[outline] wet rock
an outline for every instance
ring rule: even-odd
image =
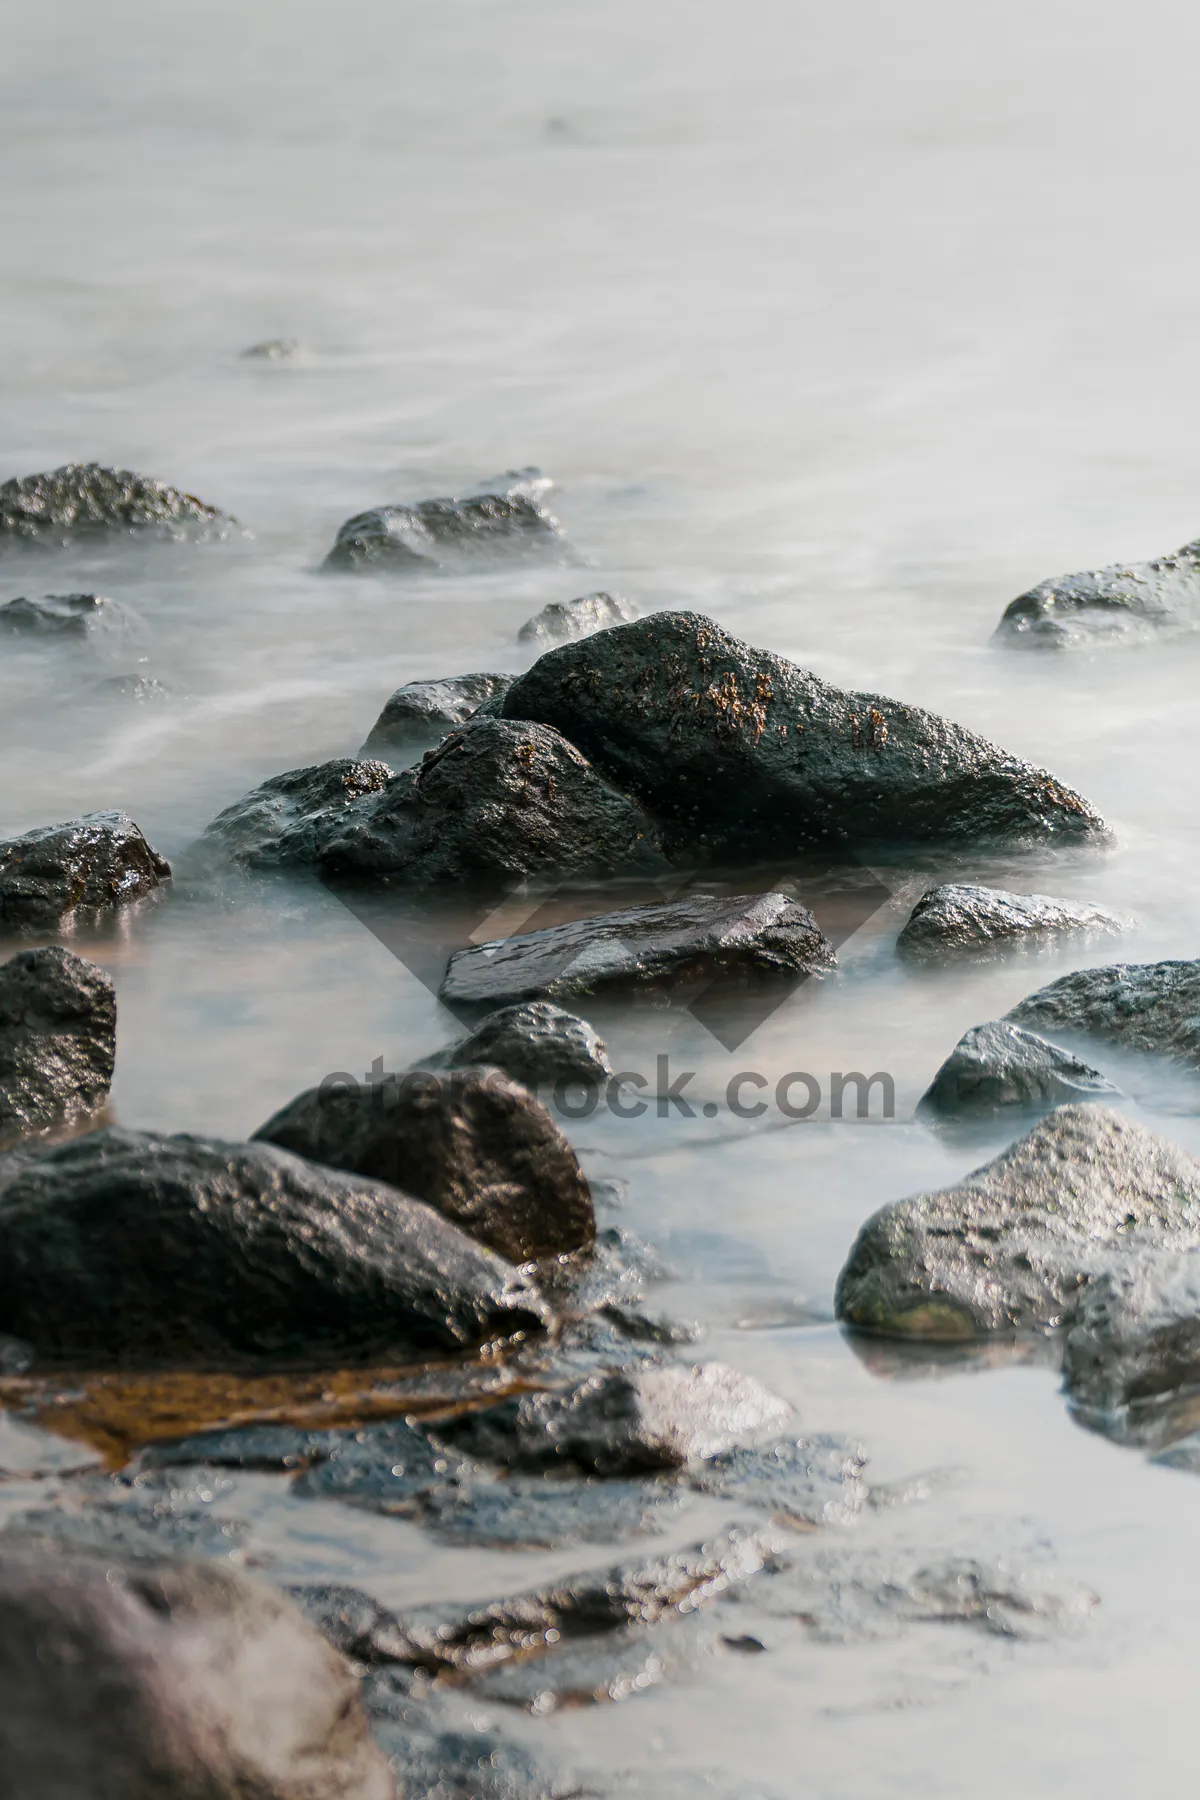
[[[471,947],[451,956],[439,993],[447,1004],[504,1005],[543,996],[559,998],[620,986],[666,987],[724,975],[751,982],[802,972],[819,973],[836,965],[835,952],[807,908],[783,892],[729,897],[703,894],[673,903],[630,908]]]
[[[492,672],[408,683],[392,693],[363,746],[362,755],[378,755],[420,744],[431,744],[475,715],[483,704],[503,696],[513,678]]]
[[[138,1458],[138,1469],[153,1470],[201,1464],[245,1470],[299,1470],[324,1460],[345,1447],[361,1442],[366,1433],[352,1428],[307,1428],[283,1424],[263,1423],[205,1431],[155,1443],[143,1449]]]
[[[392,770],[384,762],[336,759],[326,763],[293,770],[271,778],[222,811],[206,828],[199,845],[217,849],[238,863],[251,868],[312,867],[325,836],[336,829],[343,813],[355,802],[381,791],[392,777]]]
[[[1194,1474],[1200,1473],[1200,1434],[1193,1434],[1170,1445],[1150,1459],[1156,1465]]]
[[[1091,806],[1054,779],[945,719],[889,699],[839,690],[779,657],[743,643],[697,613],[662,613],[548,652],[508,690],[502,707],[507,718],[538,720],[562,732],[603,771],[668,823],[677,846],[726,858],[790,856],[811,846],[857,848],[900,843],[1005,840],[1073,841],[1104,836],[1107,828]]]
[[[1151,637],[1164,628],[1193,629],[1200,623],[1200,542],[1186,545],[1178,551],[1141,563],[1121,564],[1050,579],[1016,598],[1005,610],[995,636],[1001,642],[1027,648],[1068,649]]]
[[[240,352],[241,358],[275,362],[289,360],[299,354],[301,347],[299,340],[291,337],[283,337],[261,341],[247,347]]]
[[[294,1493],[309,1499],[334,1499],[375,1512],[411,1517],[418,1515],[426,1496],[473,1473],[473,1465],[463,1456],[437,1442],[415,1424],[402,1420],[363,1430],[334,1447],[327,1458],[300,1473],[292,1483]]]
[[[94,1366],[131,1362],[179,1366],[237,1358],[303,1359],[309,1366],[366,1354],[458,1349],[541,1325],[543,1304],[513,1270],[428,1207],[397,1190],[304,1162],[272,1147],[106,1129],[53,1148],[27,1162],[0,1191],[0,1329],[29,1340],[40,1356]]]
[[[1100,908],[1063,901],[1039,894],[1019,894],[977,885],[948,884],[925,891],[897,940],[897,949],[911,957],[931,958],[962,950],[977,951],[1015,940],[1027,940],[1068,933],[1115,934],[1125,928],[1122,920]]]
[[[449,1543],[498,1548],[558,1548],[587,1543],[613,1543],[660,1532],[673,1522],[683,1508],[683,1496],[676,1487],[662,1480],[569,1480],[544,1476],[470,1482],[429,1493],[422,1510],[422,1521],[437,1536]]]
[[[10,1539],[53,1553],[90,1553],[119,1556],[123,1561],[154,1561],[178,1555],[244,1560],[257,1550],[243,1521],[218,1517],[201,1505],[180,1505],[167,1495],[147,1504],[100,1500],[90,1504],[40,1507],[10,1516],[0,1528],[0,1560]]]
[[[5,1548],[0,1556],[0,1758],[7,1800],[159,1800],[165,1795],[210,1800],[253,1794],[257,1800],[392,1800],[394,1782],[381,1752],[372,1744],[350,1669],[286,1599],[230,1569],[184,1561],[149,1564]]]
[[[170,866],[149,844],[138,827],[122,812],[100,812],[58,825],[36,828],[16,838],[0,841],[0,933],[48,934],[98,920],[141,900],[170,879]]]
[[[398,1778],[402,1795],[421,1800],[573,1800],[596,1791],[569,1773],[545,1769],[524,1746],[500,1734],[489,1720],[459,1703],[454,1714],[449,1709],[451,1697],[422,1690],[416,1697],[393,1669],[369,1671],[360,1691],[363,1704],[373,1722],[375,1735]]]
[[[506,555],[553,546],[561,542],[558,524],[543,502],[553,483],[532,468],[508,473],[460,496],[427,500],[415,505],[381,506],[350,518],[342,525],[323,566],[330,571],[380,570],[392,573],[435,568],[464,557]]]
[[[123,698],[139,702],[156,702],[169,698],[169,691],[162,682],[153,676],[136,673],[129,673],[100,680],[94,684],[93,692],[107,696]]]
[[[808,1527],[849,1525],[860,1515],[869,1495],[862,1474],[867,1458],[860,1444],[826,1435],[811,1438],[783,1439],[760,1446],[737,1448],[720,1453],[688,1474],[689,1483],[699,1491],[767,1511],[779,1522]]]
[[[1006,1108],[1046,1109],[1068,1102],[1111,1097],[1119,1091],[1102,1073],[1041,1037],[1001,1019],[967,1031],[938,1071],[917,1110],[946,1117],[981,1116],[999,1112]]]
[[[1095,1274],[1079,1297],[1064,1347],[1064,1374],[1067,1391],[1077,1405],[1106,1414],[1195,1385],[1200,1377],[1200,1256],[1142,1249],[1126,1255]]]
[[[93,594],[44,595],[38,599],[19,597],[0,605],[0,633],[30,637],[48,637],[82,639],[93,638],[121,630],[129,625],[133,617],[129,610],[109,598]]]
[[[518,635],[520,641],[532,643],[540,648],[578,639],[608,627],[631,621],[638,616],[638,608],[624,597],[604,592],[595,592],[564,602],[550,602],[520,628]]]
[[[400,881],[420,886],[445,883],[490,884],[541,874],[600,876],[621,872],[660,873],[666,866],[655,825],[644,811],[597,772],[565,738],[543,726],[486,719],[453,732],[415,768],[398,773],[379,794],[340,814],[322,837],[319,860],[326,875]]]
[[[341,1583],[300,1584],[289,1589],[289,1594],[310,1621],[341,1654],[365,1666],[410,1661],[416,1652],[396,1615],[360,1590]]]
[[[441,1073],[420,1069],[354,1095],[322,1088],[304,1092],[261,1127],[254,1137],[333,1168],[343,1169],[403,1188],[477,1239],[517,1262],[578,1250],[594,1241],[595,1220],[588,1186],[570,1145],[533,1094],[497,1069],[468,1068]]]
[[[603,1041],[588,1022],[550,1003],[534,1002],[506,1007],[486,1016],[470,1034],[422,1061],[422,1067],[434,1069],[485,1065],[502,1069],[516,1081],[535,1091],[541,1085],[561,1082],[605,1083],[613,1074]]]
[[[95,464],[70,464],[53,471],[14,479],[0,485],[0,547],[22,545],[64,546],[102,534],[154,534],[172,538],[223,537],[238,528],[235,520],[217,509],[162,482],[122,470],[114,470]]]
[[[1165,961],[1156,963],[1107,965],[1066,975],[1028,996],[1005,1016],[1010,1020],[1034,1030],[1079,1033],[1113,1041],[1127,1048],[1168,1055],[1191,1064],[1200,1064],[1200,961]]]
[[[0,1146],[98,1110],[106,1101],[115,1065],[116,1002],[113,984],[105,972],[56,945],[22,951],[0,965]]]
[[[535,1716],[543,1718],[561,1709],[587,1705],[618,1703],[653,1689],[695,1658],[696,1625],[691,1621],[691,1631],[681,1630],[682,1622],[668,1630],[619,1632],[599,1642],[575,1644],[529,1662],[519,1660],[498,1666],[472,1683],[472,1693],[480,1699],[523,1708]]]
[[[1181,1249],[1200,1248],[1200,1163],[1168,1142],[1101,1106],[1068,1105],[1056,1109],[995,1160],[949,1188],[888,1204],[867,1220],[838,1279],[836,1301],[839,1318],[861,1329],[920,1339],[962,1339],[989,1332],[1044,1331],[1071,1323],[1085,1283],[1135,1246]]]

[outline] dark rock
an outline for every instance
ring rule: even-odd
[[[179,1505],[169,1495],[145,1505],[104,1499],[85,1505],[41,1507],[10,1516],[0,1528],[0,1559],[10,1538],[49,1552],[115,1555],[127,1562],[159,1561],[162,1557],[181,1555],[227,1559],[234,1555],[242,1559],[253,1546],[243,1521],[218,1517],[202,1505]]]
[[[70,464],[51,472],[10,480],[0,485],[0,546],[32,544],[61,547],[103,533],[153,533],[172,538],[223,537],[238,527],[235,519],[164,483],[123,470],[109,469],[96,464]]]
[[[117,602],[94,594],[45,595],[39,599],[19,597],[0,606],[0,632],[20,636],[90,638],[122,629],[131,622],[132,614]]]
[[[509,473],[461,496],[427,500],[415,505],[382,506],[350,518],[341,527],[323,566],[330,571],[384,570],[390,572],[436,568],[465,556],[514,553],[561,543],[558,524],[542,503],[552,483],[532,468]]]
[[[777,1521],[807,1527],[849,1525],[859,1516],[869,1496],[862,1474],[867,1455],[860,1444],[827,1436],[781,1440],[760,1446],[736,1448],[722,1452],[688,1473],[689,1483],[702,1492],[769,1511]]]
[[[564,733],[601,769],[669,824],[680,846],[725,857],[794,855],[806,848],[995,840],[1075,840],[1107,835],[1095,809],[1054,779],[938,716],[891,700],[839,690],[776,655],[750,647],[695,613],[662,613],[548,652],[509,688],[502,708],[508,718],[537,720]]]
[[[422,1512],[422,1522],[438,1537],[449,1543],[496,1548],[557,1548],[586,1543],[611,1543],[661,1532],[682,1511],[683,1497],[677,1487],[663,1480],[573,1480],[545,1476],[469,1482],[429,1493]]]
[[[837,1284],[838,1317],[856,1327],[895,1336],[929,1339],[961,1339],[988,1332],[1045,1331],[1070,1323],[1085,1283],[1135,1246],[1184,1249],[1200,1247],[1200,1162],[1105,1107],[1069,1105],[1056,1109],[1000,1156],[950,1188],[885,1205],[864,1224]]]
[[[1200,961],[1166,961],[1154,963],[1108,965],[1063,976],[1024,999],[1006,1015],[1008,1019],[1034,1030],[1079,1033],[1113,1041],[1127,1048],[1172,1056],[1193,1065],[1200,1064]]]
[[[58,825],[36,828],[17,838],[0,841],[0,933],[46,934],[92,922],[143,899],[171,878],[170,865],[151,847],[136,824],[121,812],[100,812]]]
[[[362,1439],[365,1432],[350,1428],[306,1428],[284,1424],[261,1423],[203,1431],[183,1437],[155,1442],[142,1450],[138,1458],[138,1469],[153,1470],[201,1464],[247,1470],[298,1470],[321,1461]]]
[[[290,1596],[321,1633],[340,1653],[358,1663],[368,1665],[410,1661],[414,1655],[414,1647],[396,1616],[361,1590],[341,1584],[320,1583],[295,1586],[289,1589]]]
[[[127,698],[139,702],[155,702],[169,698],[169,690],[155,677],[135,672],[102,679],[95,683],[93,691],[107,696]]]
[[[300,341],[291,337],[284,337],[257,342],[240,351],[241,358],[270,361],[284,361],[295,357],[301,349]]]
[[[534,1095],[499,1070],[471,1068],[441,1073],[420,1069],[356,1095],[315,1089],[302,1094],[260,1128],[255,1137],[323,1164],[401,1186],[477,1239],[518,1262],[580,1249],[593,1241],[596,1224],[587,1183],[569,1144]]]
[[[835,953],[807,908],[783,892],[735,896],[702,894],[677,902],[626,909],[467,948],[451,956],[439,996],[449,1004],[504,1005],[543,996],[559,998],[620,986],[666,987],[725,975],[752,982],[800,972],[819,973],[836,965]]]
[[[638,608],[624,597],[604,592],[595,592],[564,602],[550,602],[521,627],[518,636],[520,641],[531,642],[540,648],[578,639],[608,627],[631,621],[638,616]]]
[[[428,1207],[391,1188],[309,1164],[268,1146],[106,1129],[56,1147],[25,1164],[0,1192],[0,1329],[27,1339],[41,1355],[93,1366],[127,1363],[185,1365],[235,1358],[292,1358],[314,1364],[374,1353],[454,1350],[539,1326],[545,1314],[541,1301],[510,1268]]]
[[[379,794],[335,817],[320,846],[320,864],[326,875],[403,881],[414,885],[492,883],[542,874],[600,876],[621,872],[659,873],[666,867],[654,823],[642,809],[599,774],[565,738],[545,727],[502,720],[473,722],[452,733],[416,767],[397,774]]]
[[[1067,1390],[1077,1405],[1107,1413],[1194,1386],[1200,1378],[1200,1255],[1148,1249],[1129,1254],[1094,1275],[1079,1297],[1064,1347],[1064,1373]]]
[[[523,1085],[536,1091],[540,1084],[563,1081],[604,1084],[613,1074],[603,1041],[586,1021],[548,1002],[534,1002],[500,1009],[484,1018],[468,1036],[422,1060],[422,1067],[436,1069],[481,1065],[499,1068]]]
[[[1194,1474],[1200,1473],[1200,1434],[1192,1434],[1170,1445],[1150,1459],[1154,1464]]]
[[[312,867],[324,837],[337,828],[343,813],[362,797],[378,793],[392,779],[392,771],[384,762],[337,759],[326,763],[290,771],[269,779],[224,810],[207,826],[200,842],[203,847],[217,847],[234,861],[250,867],[271,868],[291,865]]]
[[[1113,934],[1123,930],[1125,922],[1100,908],[1063,901],[1039,894],[1019,894],[977,885],[949,884],[927,890],[921,897],[897,940],[897,949],[910,956],[933,957],[960,950],[977,951],[1008,942],[1068,933]]]
[[[0,1146],[98,1110],[107,1099],[115,1064],[116,1001],[112,982],[105,972],[56,945],[23,951],[0,965]]]
[[[396,690],[388,700],[363,746],[362,755],[384,754],[395,749],[406,749],[415,744],[433,744],[450,730],[466,722],[487,702],[503,696],[511,682],[511,677],[499,674],[481,673],[448,678],[412,682]]]
[[[472,1683],[471,1693],[479,1699],[520,1707],[539,1718],[563,1709],[595,1704],[617,1703],[653,1689],[695,1657],[696,1622],[678,1622],[668,1630],[661,1627],[652,1633],[635,1629],[617,1632],[599,1641],[574,1644],[529,1661],[519,1659],[498,1666]]]
[[[949,1117],[979,1116],[998,1112],[1006,1108],[1046,1109],[1068,1102],[1111,1097],[1120,1091],[1100,1072],[1044,1039],[1005,1021],[993,1021],[967,1031],[938,1071],[917,1110]]]
[[[221,1800],[242,1795],[260,1800],[392,1800],[394,1782],[381,1752],[371,1742],[349,1668],[285,1598],[227,1568],[184,1561],[127,1566],[109,1556],[91,1557],[6,1548],[0,1556],[0,1758],[7,1800]]]
[[[303,1471],[293,1482],[293,1492],[307,1498],[336,1499],[374,1512],[416,1517],[426,1496],[473,1473],[471,1464],[460,1455],[435,1442],[415,1424],[402,1420],[366,1429],[345,1439],[322,1461]]]
[[[1117,565],[1049,580],[1021,595],[1007,606],[995,635],[1000,642],[1034,648],[1067,649],[1150,637],[1165,627],[1194,629],[1200,622],[1200,543],[1191,543],[1176,552],[1141,563]]]
[[[394,1668],[369,1670],[360,1690],[362,1703],[372,1719],[375,1735],[398,1778],[401,1794],[412,1800],[578,1800],[597,1791],[569,1773],[543,1769],[524,1746],[499,1734],[489,1719],[479,1718],[477,1711],[449,1713],[450,1698],[430,1690],[426,1681],[417,1695],[401,1670]]]

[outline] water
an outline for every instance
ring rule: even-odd
[[[664,1246],[678,1276],[659,1298],[709,1328],[705,1346],[793,1399],[803,1426],[860,1434],[883,1478],[953,1462],[961,1484],[893,1527],[927,1544],[1042,1546],[1103,1603],[1079,1641],[1023,1648],[928,1626],[889,1646],[814,1646],[783,1635],[767,1657],[725,1656],[620,1712],[574,1711],[531,1727],[535,1744],[593,1771],[713,1771],[738,1795],[1114,1794],[1174,1781],[1200,1648],[1194,1485],[1073,1426],[1048,1368],[1034,1363],[887,1380],[826,1324],[836,1272],[861,1220],[882,1201],[958,1175],[1001,1146],[1005,1132],[953,1140],[910,1122],[912,1105],[959,1034],[1059,973],[1109,956],[1080,945],[949,974],[901,969],[890,944],[923,882],[962,875],[1086,899],[1136,916],[1121,957],[1192,956],[1200,949],[1193,726],[1200,637],[1059,660],[999,654],[987,639],[1007,600],[1046,575],[1173,548],[1200,530],[1193,421],[1200,244],[1190,226],[1197,148],[1192,87],[1200,19],[1182,4],[906,6],[608,4],[210,5],[202,14],[51,1],[10,12],[1,77],[0,478],[90,457],[166,478],[237,514],[252,538],[5,562],[1,596],[99,585],[141,616],[129,641],[92,650],[8,647],[0,658],[0,833],[119,805],[174,857],[219,809],[269,773],[356,750],[390,690],[416,677],[525,666],[515,632],[545,601],[610,586],[650,609],[685,604],[839,682],[935,707],[1054,771],[1113,820],[1115,849],[879,870],[892,896],[843,947],[838,977],[802,988],[731,1057],[688,1018],[597,1009],[619,1066],[697,1068],[696,1094],[721,1093],[732,1071],[891,1071],[896,1122],[638,1120],[597,1115],[572,1128],[592,1167],[628,1177],[624,1223]],[[118,979],[121,1036],[114,1106],[124,1123],[240,1136],[325,1071],[409,1059],[453,1032],[430,993],[330,895],[299,882],[182,890],[94,953]],[[529,461],[556,477],[555,508],[582,564],[399,582],[316,574],[340,520],[370,503],[440,493]],[[337,1572],[396,1602],[500,1594],[586,1558],[436,1548],[411,1525],[291,1502],[263,1479],[244,1498],[286,1575]],[[1103,1053],[1135,1116],[1200,1150],[1196,1081]],[[155,674],[172,692],[159,706],[98,699],[95,678],[132,669]],[[281,363],[241,359],[244,346],[284,334],[303,348]]]

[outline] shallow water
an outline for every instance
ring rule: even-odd
[[[913,1105],[959,1034],[1068,968],[1200,951],[1194,723],[1200,635],[1078,657],[1004,654],[987,641],[1008,599],[1049,574],[1168,550],[1200,531],[1193,424],[1200,245],[1190,224],[1197,146],[1192,87],[1200,18],[1180,4],[851,7],[489,4],[208,7],[201,14],[50,1],[11,13],[0,80],[0,478],[90,458],[158,475],[234,512],[253,535],[225,542],[4,559],[0,597],[99,586],[140,615],[128,638],[92,648],[7,644],[0,651],[0,835],[95,808],[124,807],[175,858],[219,809],[268,774],[356,750],[392,688],[417,677],[526,666],[516,629],[548,600],[608,586],[649,610],[686,604],[835,681],[939,708],[1075,785],[1114,823],[1113,849],[875,868],[885,898],[841,948],[838,975],[803,986],[733,1053],[686,1015],[595,1008],[619,1068],[696,1068],[692,1093],[719,1099],[732,1072],[892,1073],[896,1119],[806,1121],[594,1116],[569,1128],[594,1169],[628,1179],[622,1222],[660,1245],[676,1273],[655,1301],[708,1327],[702,1351],[755,1373],[794,1402],[803,1427],[861,1435],[882,1479],[955,1463],[959,1485],[886,1526],[914,1541],[1047,1554],[1102,1601],[1079,1639],[1026,1647],[926,1625],[887,1645],[817,1646],[782,1633],[767,1657],[721,1654],[653,1696],[529,1724],[533,1743],[600,1776],[671,1769],[739,1795],[1127,1794],[1183,1774],[1185,1722],[1200,1653],[1199,1487],[1072,1425],[1047,1365],[880,1372],[828,1323],[834,1278],[860,1222],[882,1201],[956,1176],[1000,1148],[1008,1130],[953,1138],[911,1121]],[[90,953],[113,968],[121,1018],[114,1110],[125,1124],[239,1136],[323,1073],[403,1063],[449,1038],[456,1024],[387,948],[323,888],[281,883],[189,883]],[[377,502],[438,494],[530,461],[547,469],[577,562],[397,581],[316,573],[341,519]],[[393,1602],[489,1596],[616,1552],[509,1553],[436,1547],[411,1524],[297,1502],[257,1477],[242,1497],[285,1577],[339,1573]],[[943,973],[902,968],[891,943],[921,885],[958,876],[1086,899],[1137,918],[1118,948],[1082,944]],[[1200,1150],[1200,1078],[1092,1048],[1139,1118]],[[170,697],[139,705],[94,694],[98,676],[151,672]],[[303,347],[280,363],[240,358],[244,346],[283,334]]]

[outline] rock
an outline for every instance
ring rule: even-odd
[[[975,951],[1011,941],[1069,933],[1113,934],[1122,931],[1125,922],[1100,908],[1063,901],[1039,894],[1019,894],[977,885],[949,884],[927,890],[921,897],[897,940],[897,949],[912,957],[931,957],[962,950]]]
[[[109,598],[93,594],[45,595],[39,599],[20,597],[0,605],[0,633],[32,637],[51,637],[92,638],[128,627],[133,617],[129,610]]]
[[[780,657],[744,644],[698,613],[661,613],[547,652],[507,690],[504,716],[541,722],[563,732],[603,771],[669,824],[677,846],[723,858],[790,856],[808,848],[996,840],[1072,841],[1105,837],[1108,828],[1089,804],[1048,775],[936,715],[883,698],[838,690]]]
[[[257,342],[240,351],[241,358],[269,361],[282,361],[291,359],[298,355],[301,349],[300,341],[291,337],[283,337]]]
[[[390,572],[435,569],[466,555],[507,554],[561,544],[558,524],[542,503],[553,483],[533,469],[511,472],[461,496],[426,500],[416,505],[383,506],[352,517],[341,526],[323,567],[331,571],[384,570]]]
[[[198,1432],[178,1438],[157,1441],[141,1450],[136,1463],[140,1470],[168,1469],[199,1464],[245,1470],[295,1471],[319,1463],[347,1448],[359,1446],[373,1431],[385,1432],[385,1446],[390,1444],[389,1427],[341,1428],[308,1428],[285,1424],[259,1423]]]
[[[589,1789],[570,1772],[544,1769],[524,1746],[500,1734],[490,1718],[421,1682],[419,1688],[406,1671],[394,1666],[369,1670],[359,1692],[372,1721],[374,1733],[398,1778],[402,1794],[412,1800],[579,1800]]]
[[[867,1220],[838,1279],[836,1303],[840,1319],[861,1329],[917,1339],[963,1339],[990,1332],[1047,1331],[1070,1323],[1085,1283],[1135,1246],[1185,1249],[1200,1247],[1200,1162],[1104,1106],[1067,1105],[1056,1109],[996,1159],[947,1189],[891,1203]]]
[[[501,1069],[516,1081],[536,1092],[541,1083],[576,1082],[602,1085],[614,1074],[603,1042],[588,1022],[546,1001],[505,1007],[486,1016],[472,1032],[445,1049],[422,1059],[421,1067],[433,1069],[486,1065]]]
[[[1120,1091],[1097,1070],[1043,1038],[1002,1020],[981,1025],[967,1031],[938,1071],[917,1110],[948,1117],[977,1116],[999,1112],[1008,1107],[1044,1110],[1068,1102],[1115,1096]]]
[[[361,798],[380,792],[392,777],[392,770],[384,762],[337,759],[326,763],[295,770],[270,778],[224,810],[207,826],[199,844],[205,848],[218,848],[234,861],[254,869],[313,865],[323,838],[336,828],[344,811]]]
[[[98,1131],[54,1148],[23,1164],[0,1192],[0,1329],[26,1339],[41,1355],[90,1367],[130,1362],[184,1366],[233,1358],[301,1359],[310,1366],[373,1354],[451,1351],[540,1326],[545,1314],[539,1298],[510,1268],[428,1207],[391,1188],[304,1162],[272,1147],[113,1129]]]
[[[692,1659],[685,1653],[695,1645],[679,1643],[682,1621],[671,1631],[660,1629],[652,1633],[638,1630],[619,1631],[600,1641],[568,1644],[530,1662],[519,1659],[499,1665],[472,1683],[472,1694],[482,1700],[520,1707],[541,1719],[563,1709],[619,1702],[652,1690]],[[689,1640],[696,1634],[694,1621],[686,1634]]]
[[[867,1455],[859,1443],[823,1435],[811,1438],[781,1439],[766,1445],[725,1450],[689,1472],[689,1483],[701,1492],[755,1506],[772,1514],[776,1521],[806,1527],[846,1526],[858,1518],[868,1498],[868,1488],[862,1477]]]
[[[505,1005],[543,996],[559,998],[625,985],[668,987],[725,974],[750,983],[797,972],[819,973],[836,965],[835,953],[807,908],[784,893],[731,896],[701,894],[673,903],[630,908],[471,947],[452,954],[439,993],[447,1004]]]
[[[576,1544],[621,1542],[629,1538],[654,1535],[674,1522],[685,1503],[677,1487],[662,1480],[568,1480],[547,1476],[471,1482],[430,1492],[423,1509],[422,1522],[441,1540],[455,1544],[506,1549],[561,1548]]]
[[[94,684],[93,691],[106,696],[125,698],[139,702],[155,702],[169,698],[169,690],[156,677],[135,673],[129,673],[100,680]]]
[[[633,620],[638,616],[638,608],[622,596],[601,592],[595,592],[569,601],[549,603],[520,628],[518,635],[520,641],[533,643],[541,648],[587,636],[601,629]]]
[[[1193,1474],[1200,1473],[1200,1434],[1194,1433],[1173,1443],[1149,1459],[1156,1465],[1174,1469]]]
[[[1141,563],[1117,565],[1049,580],[1021,595],[1007,606],[995,635],[1000,642],[1033,648],[1067,649],[1153,636],[1164,627],[1194,629],[1200,621],[1200,545],[1197,541],[1173,553]]]
[[[1064,1375],[1067,1390],[1075,1404],[1106,1414],[1195,1385],[1200,1369],[1200,1255],[1145,1249],[1127,1255],[1093,1276],[1079,1297],[1064,1347]]]
[[[371,755],[438,741],[450,730],[472,718],[485,703],[503,696],[511,682],[511,677],[499,674],[481,673],[406,684],[392,693],[363,746],[362,755]]]
[[[1068,974],[1029,995],[1006,1015],[1007,1019],[1033,1029],[1086,1034],[1109,1040],[1131,1049],[1168,1055],[1193,1065],[1200,1064],[1200,961],[1181,961],[1109,965]]]
[[[30,1134],[63,1125],[100,1108],[107,1099],[115,1064],[116,1001],[112,981],[105,972],[56,945],[22,951],[0,965],[0,1147]]]
[[[402,1187],[481,1242],[517,1262],[557,1255],[592,1244],[596,1224],[587,1182],[568,1143],[534,1095],[497,1069],[467,1068],[445,1072],[415,1070],[357,1093],[308,1089],[263,1125],[254,1137],[320,1163]]]
[[[138,827],[122,812],[100,812],[58,825],[36,828],[16,838],[0,841],[0,933],[48,934],[98,920],[141,900],[171,878],[170,866],[149,844]]]
[[[64,546],[104,533],[152,533],[171,538],[224,537],[239,527],[229,515],[165,484],[124,470],[114,470],[95,464],[70,464],[51,472],[13,479],[0,485],[0,546],[28,545]]]
[[[190,1556],[245,1560],[255,1548],[243,1521],[219,1517],[203,1504],[180,1505],[169,1495],[143,1505],[104,1498],[89,1504],[46,1506],[9,1516],[0,1530],[0,1558],[9,1538],[51,1552],[116,1555],[126,1562],[157,1562],[165,1556]]]
[[[640,807],[599,774],[565,738],[545,727],[502,720],[471,722],[451,734],[416,767],[397,774],[378,794],[336,816],[323,834],[318,858],[325,875],[400,881],[418,886],[446,883],[491,884],[542,874],[600,877],[622,872],[656,874],[666,869],[655,824]]]
[[[177,1560],[134,1566],[113,1559],[5,1548],[0,1558],[0,1754],[6,1800],[163,1800],[223,1800],[236,1794],[263,1800],[391,1800],[395,1786],[382,1753],[372,1744],[350,1669],[288,1600],[229,1568]]]
[[[309,1499],[333,1499],[382,1514],[417,1518],[428,1496],[466,1478],[474,1472],[474,1465],[453,1449],[435,1440],[416,1423],[400,1419],[366,1428],[346,1436],[325,1458],[299,1473],[292,1483],[293,1493]]]

